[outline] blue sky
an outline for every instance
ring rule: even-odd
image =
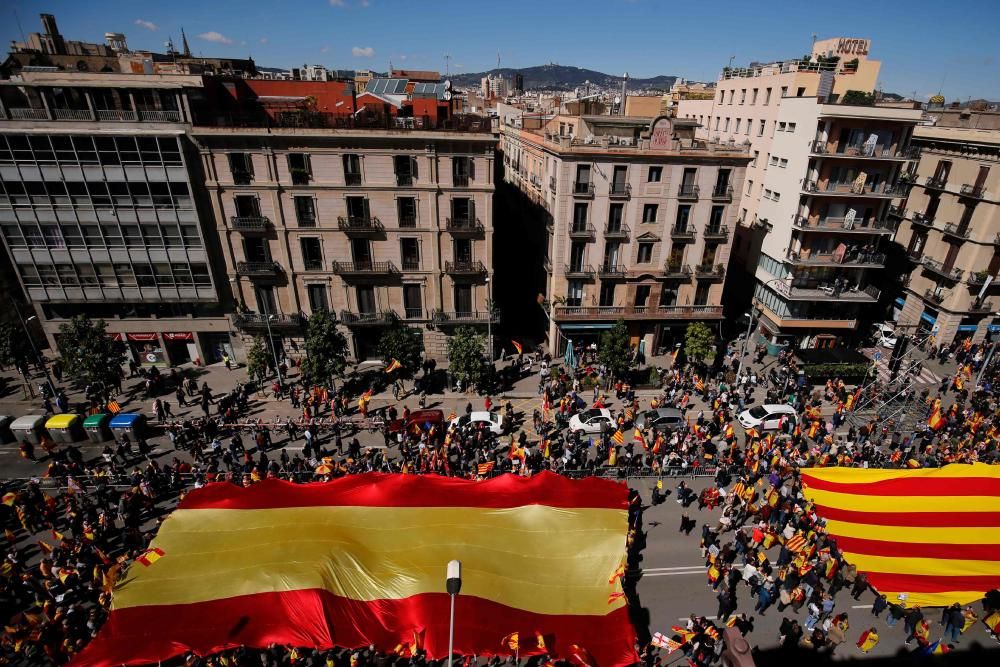
[[[985,0],[885,0],[837,5],[818,2],[788,2],[649,0],[551,0],[484,2],[473,0],[177,0],[150,2],[107,0],[0,0],[0,34],[5,44],[21,35],[13,13],[16,9],[24,33],[40,31],[39,12],[54,13],[64,37],[101,42],[105,31],[125,32],[132,48],[161,49],[169,35],[179,44],[182,25],[194,52],[206,55],[251,55],[262,65],[288,67],[309,63],[344,69],[401,67],[445,70],[445,54],[449,54],[452,71],[476,72],[495,67],[499,50],[502,66],[523,67],[553,62],[615,73],[627,71],[635,77],[671,74],[697,80],[713,80],[732,55],[736,64],[796,57],[809,51],[812,35],[871,38],[871,57],[882,61],[882,89],[924,98],[941,90],[949,100],[982,97],[1000,101],[1000,73],[996,27],[1000,22],[1000,2]]]

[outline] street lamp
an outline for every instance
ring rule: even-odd
[[[452,667],[453,661],[453,650],[455,607],[455,600],[461,588],[461,563],[457,560],[451,560],[447,566],[447,570],[446,589],[450,597],[450,611],[449,632],[448,655],[448,667]]]
[[[753,315],[754,309],[751,307],[751,311],[744,314],[748,319],[748,326],[746,334],[741,347],[741,352],[736,377],[737,384],[743,367],[743,361],[747,350],[747,346],[751,332],[754,320]],[[766,286],[774,282],[784,281],[786,279],[778,276],[777,278],[772,278],[760,284],[766,287]]]
[[[278,361],[278,358],[271,330],[270,323],[274,316],[268,312],[267,303],[267,299],[259,299],[263,315],[268,338],[268,345],[271,350],[279,386],[283,386],[283,381]],[[240,288],[240,281],[238,276],[230,279],[230,282],[237,285],[238,292]]]
[[[17,301],[12,299],[16,313],[35,356],[36,360],[42,367],[53,399],[56,397],[56,390],[51,378],[48,367],[44,362],[27,327],[27,323],[38,318],[34,315],[30,316],[25,320],[21,314]]]
[[[485,280],[487,289],[487,302],[486,300],[487,312],[488,344],[491,366],[493,363],[495,358],[493,345],[491,324],[493,304],[492,299],[492,286],[491,279],[488,275]]]

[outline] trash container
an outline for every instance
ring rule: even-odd
[[[137,437],[141,437],[145,434],[147,425],[145,416],[138,413],[123,413],[114,416],[110,421],[109,425],[112,432],[116,435],[127,434],[133,442]]]
[[[112,439],[112,434],[109,427],[109,423],[112,416],[107,413],[98,413],[87,417],[83,423],[83,427],[90,442],[97,443],[101,443]]]
[[[45,428],[49,433],[55,443],[70,444],[85,437],[80,416],[76,414],[64,413],[50,417],[45,424]]]
[[[12,432],[10,427],[15,418],[8,416],[0,416],[0,443],[8,444],[16,442],[16,438]]]
[[[46,415],[28,415],[19,418],[13,421],[10,426],[12,432],[17,441],[26,441],[34,445],[40,445],[42,437],[48,436],[44,426],[46,419]]]

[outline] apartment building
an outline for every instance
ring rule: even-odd
[[[32,302],[49,342],[54,345],[60,324],[80,313],[107,320],[110,334],[125,341],[134,361],[145,364],[174,364],[197,359],[208,362],[233,351],[230,322],[225,313],[225,291],[215,271],[221,260],[212,234],[208,236],[198,157],[186,133],[191,121],[188,99],[202,88],[202,77],[39,71],[25,71],[14,80],[0,80],[0,222],[4,243],[25,294]],[[207,222],[214,222],[208,209]]]
[[[242,335],[270,333],[278,344],[294,350],[301,338],[306,317],[322,308],[336,313],[358,360],[379,358],[377,347],[381,331],[396,318],[422,330],[427,358],[446,358],[446,338],[459,324],[485,327],[498,316],[491,307],[493,159],[496,142],[487,122],[476,117],[451,117],[443,85],[394,79],[371,79],[357,98],[342,82],[238,81],[228,102],[217,96],[205,107],[206,121],[197,120],[190,133],[197,144],[224,256],[223,269],[241,305],[232,322]]]
[[[546,265],[546,294],[551,318],[548,336],[552,350],[563,350],[566,338],[581,341],[593,339],[620,319],[626,320],[634,344],[642,343],[647,354],[674,346],[690,322],[705,321],[715,327],[723,317],[722,294],[736,214],[736,203],[750,156],[745,150],[695,140],[696,121],[660,117],[653,120],[615,116],[525,115],[502,126],[501,135],[505,179],[515,185],[542,209],[549,228]]]
[[[901,220],[897,237],[915,264],[902,296],[896,300],[899,324],[934,334],[937,343],[949,343],[955,339],[971,338],[975,343],[1000,330],[996,281],[1000,266],[1000,125],[996,121],[1000,114],[967,111],[963,114],[936,114],[937,126],[917,126],[911,143],[921,152],[911,174],[912,189],[905,203],[893,211]]]
[[[906,196],[907,188],[898,180],[909,155],[908,146],[913,127],[922,117],[919,109],[876,107],[871,94],[880,64],[868,59],[869,41],[839,38],[815,42],[811,58],[723,71],[714,100],[681,100],[678,105],[679,118],[705,118],[713,139],[746,146],[753,155],[742,194],[735,250],[754,279],[752,301],[760,316],[760,339],[773,346],[831,347],[853,338],[866,321],[878,317],[879,271],[885,267],[885,244],[891,241],[896,221],[889,214],[893,200]]]

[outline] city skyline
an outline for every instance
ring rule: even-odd
[[[502,67],[528,67],[552,62],[617,74],[626,70],[634,77],[672,75],[693,80],[713,81],[732,56],[734,65],[791,58],[809,51],[814,32],[819,39],[836,36],[872,39],[871,57],[884,63],[879,83],[883,90],[923,100],[940,91],[949,100],[1000,99],[1000,84],[994,75],[996,58],[979,44],[989,44],[989,28],[1000,15],[1000,8],[960,1],[952,5],[952,11],[935,19],[934,51],[948,55],[928,60],[927,1],[906,3],[907,13],[893,3],[866,8],[864,22],[833,26],[818,10],[807,12],[799,5],[782,5],[765,10],[727,2],[720,3],[716,14],[727,21],[705,27],[708,18],[698,9],[649,0],[532,4],[514,1],[499,15],[472,5],[439,4],[434,12],[419,4],[382,0],[312,0],[287,3],[278,16],[261,2],[207,5],[181,0],[166,7],[139,8],[114,0],[99,0],[84,7],[43,1],[12,2],[6,9],[2,35],[8,42],[39,30],[38,13],[54,13],[66,39],[101,42],[105,32],[125,32],[131,48],[163,51],[168,38],[179,48],[183,26],[194,55],[240,57],[252,56],[260,66],[286,68],[315,63],[338,69],[373,69],[383,71],[389,67],[477,73],[496,67],[498,55]],[[965,7],[974,8],[978,20],[971,24],[957,18],[974,14]],[[511,17],[529,17],[534,20],[518,20],[505,30],[502,23]],[[479,29],[492,26],[493,39],[483,39]],[[615,48],[616,33],[628,47]],[[595,40],[606,48],[594,48]]]

